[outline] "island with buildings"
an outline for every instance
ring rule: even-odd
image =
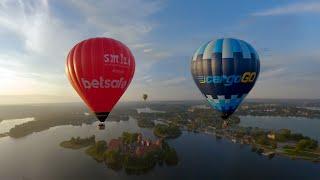
[[[140,133],[135,133],[123,132],[122,136],[116,139],[112,139],[108,142],[103,140],[95,141],[92,143],[94,136],[87,138],[72,138],[68,141],[61,142],[62,147],[74,149],[78,149],[78,147],[87,147],[90,141],[90,146],[84,152],[95,160],[100,163],[104,162],[108,167],[114,170],[118,170],[125,169],[126,172],[132,174],[138,174],[146,172],[150,170],[158,164],[160,165],[165,164],[170,166],[178,164],[179,160],[178,156],[174,148],[170,147],[168,143],[162,138],[152,141],[146,138]]]

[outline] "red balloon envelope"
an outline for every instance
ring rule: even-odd
[[[91,38],[83,41],[74,46],[68,54],[66,66],[66,72],[70,82],[79,95],[94,113],[101,122],[104,122],[109,113],[128,87],[133,77],[135,69],[135,60],[129,48],[119,41],[109,38]]]

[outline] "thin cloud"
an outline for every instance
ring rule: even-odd
[[[280,77],[286,73],[287,73],[286,70],[288,69],[281,67],[279,68],[270,70],[263,72],[261,72],[261,74],[259,78],[262,80],[273,78],[277,78]]]
[[[147,49],[144,49],[143,51],[144,53],[148,53],[154,50],[150,48]]]
[[[158,82],[158,84],[165,86],[174,85],[175,85],[179,84],[187,80],[186,79],[185,77],[175,77],[177,78],[173,78],[171,79]]]
[[[305,2],[303,3],[298,3],[290,4],[285,6],[281,6],[264,10],[252,13],[253,16],[272,16],[289,14],[308,13],[320,13],[320,2]]]
[[[4,70],[0,69],[1,75],[1,80],[6,83],[0,86],[0,94],[6,94],[50,92],[50,94],[60,94],[66,91],[65,87],[70,88],[70,92],[73,92],[70,87],[64,74],[64,69],[66,54],[73,45],[81,40],[94,36],[108,36],[120,40],[126,44],[131,48],[137,59],[137,67],[143,65],[154,64],[148,60],[162,58],[158,54],[163,52],[154,51],[154,55],[150,53],[144,55],[143,49],[152,49],[153,44],[148,39],[149,34],[154,29],[154,24],[148,18],[163,7],[161,1],[156,1],[150,2],[142,0],[122,1],[120,2],[116,0],[88,2],[84,1],[60,1],[61,5],[65,6],[69,12],[78,12],[67,15],[73,18],[72,23],[60,16],[56,16],[55,10],[52,6],[55,1],[39,0],[26,0],[24,1],[0,1],[0,24],[1,32],[10,33],[16,39],[19,47],[8,51],[4,51],[0,50],[0,64],[5,66],[6,73],[10,72],[11,76],[4,76]],[[21,82],[25,84],[19,88],[16,88]],[[0,40],[4,39],[0,33]],[[137,68],[137,72],[143,69]],[[133,49],[129,46],[133,45]]]

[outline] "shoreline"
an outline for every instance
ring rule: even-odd
[[[230,136],[219,133],[216,132],[218,131],[210,132],[201,130],[197,130],[197,132],[185,130],[182,130],[182,132],[185,132],[200,133],[215,136],[220,138],[224,138],[226,140],[235,144],[252,146],[251,147],[251,148],[255,148],[257,153],[268,157],[273,156],[271,157],[272,159],[275,155],[280,156],[286,157],[291,159],[292,160],[303,160],[312,162],[316,163],[320,163],[320,150],[318,147],[318,153],[313,152],[309,151],[303,151],[300,153],[308,153],[317,156],[316,158],[309,157],[307,156],[291,155],[287,153],[282,149],[280,148],[272,149],[269,147],[264,146],[256,143],[246,143],[240,138],[234,138]],[[260,150],[262,152],[257,152]]]

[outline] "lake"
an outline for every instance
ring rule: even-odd
[[[320,179],[320,164],[310,162],[301,160],[293,160],[283,157],[275,156],[272,160],[252,152],[250,146],[235,144],[225,139],[217,139],[213,136],[207,134],[183,132],[182,136],[176,139],[168,141],[170,145],[175,148],[180,159],[179,165],[171,167],[163,166],[157,166],[152,170],[142,175],[128,175],[122,170],[117,172],[108,168],[102,163],[98,163],[84,153],[84,149],[78,150],[65,149],[59,146],[59,142],[70,139],[73,136],[87,137],[95,134],[97,139],[103,139],[109,141],[110,139],[119,137],[123,131],[136,132],[141,132],[146,136],[154,138],[152,131],[147,129],[142,129],[137,126],[135,119],[130,118],[129,121],[111,122],[106,122],[106,129],[101,131],[97,129],[97,122],[87,125],[78,126],[66,125],[54,127],[44,131],[16,139],[9,137],[0,138],[0,179],[90,179],[187,179],[271,179],[276,177],[278,179]],[[246,125],[247,121],[251,123],[257,118],[243,117],[242,125]],[[257,124],[261,121],[258,117]]]

